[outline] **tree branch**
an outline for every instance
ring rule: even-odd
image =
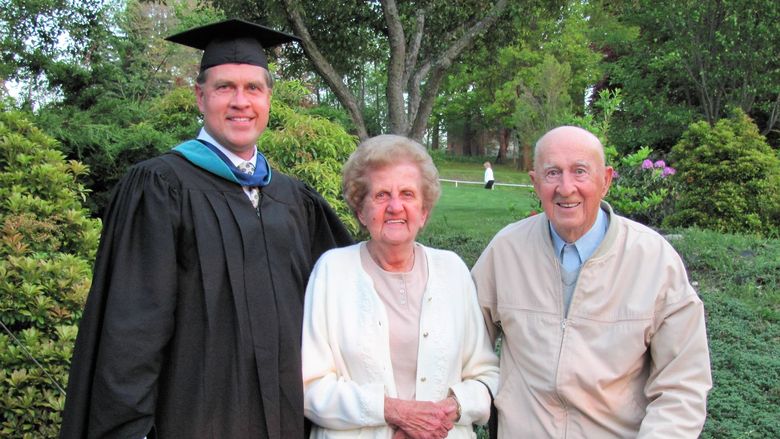
[[[408,121],[404,112],[404,68],[407,61],[406,56],[406,43],[403,28],[395,0],[381,0],[388,32],[388,37],[390,48],[390,58],[388,64],[388,78],[387,87],[388,113],[391,133],[401,134],[406,132],[408,127]]]
[[[356,98],[344,83],[343,79],[323,55],[316,44],[313,40],[297,8],[297,4],[292,0],[282,0],[284,5],[284,9],[288,19],[296,35],[301,39],[301,43],[306,54],[319,74],[326,82],[350,115],[356,128],[358,137],[362,140],[368,137],[368,134],[361,110]]]
[[[772,109],[765,128],[761,133],[762,135],[766,136],[772,131],[774,127],[777,123],[780,116],[780,94],[779,92],[772,106]]]
[[[457,57],[473,42],[476,37],[495,23],[508,4],[508,0],[498,0],[487,14],[470,28],[448,48],[432,63],[433,67],[425,83],[425,90],[420,101],[418,109],[410,108],[409,114],[415,114],[408,136],[421,141],[429,117],[432,110],[434,101],[443,77],[447,70]],[[416,85],[423,82],[419,81]]]

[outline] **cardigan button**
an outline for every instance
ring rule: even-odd
[[[426,382],[426,377],[422,377],[421,380],[421,382]]]
[[[429,333],[428,332],[424,332],[423,335],[424,337],[428,337]]]

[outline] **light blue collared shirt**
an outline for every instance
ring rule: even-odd
[[[205,128],[201,128],[201,129],[197,137],[198,139],[202,139],[210,143],[220,150],[224,155],[230,159],[234,166],[238,167],[241,164],[246,161],[252,163],[252,165],[256,165],[257,155],[257,146],[254,147],[252,156],[249,160],[245,160],[238,156],[234,153],[223,146],[206,131]]]
[[[561,274],[564,314],[567,317],[581,266],[593,254],[605,237],[609,221],[605,212],[601,209],[599,209],[595,223],[587,233],[581,237],[574,244],[567,244],[557,233],[550,222],[550,229],[553,245],[562,268]],[[564,264],[563,255],[564,247],[573,248],[579,258],[574,261],[567,261]],[[575,259],[570,250],[569,257]]]
[[[603,209],[599,209],[595,223],[587,233],[581,237],[573,244],[579,256],[580,260],[578,268],[593,254],[603,240],[606,234],[609,222],[606,214]],[[562,263],[562,252],[563,248],[566,243],[557,233],[551,223],[549,225],[553,245],[558,258]]]

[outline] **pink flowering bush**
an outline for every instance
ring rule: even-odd
[[[637,152],[619,158],[610,160],[614,169],[612,186],[606,199],[617,213],[651,226],[660,226],[665,216],[671,212],[674,197],[676,190],[676,182],[673,177],[676,173],[676,169],[668,165],[664,160],[660,159],[654,161],[649,158],[652,152],[648,147],[642,147]]]

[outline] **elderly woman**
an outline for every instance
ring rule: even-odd
[[[421,144],[401,136],[381,135],[364,141],[351,156],[343,169],[343,187],[346,200],[360,222],[369,232],[370,240],[352,246],[326,252],[316,264],[306,291],[302,347],[305,413],[314,423],[311,438],[475,438],[472,425],[487,423],[490,412],[491,396],[498,386],[498,360],[489,341],[468,269],[455,253],[426,247],[415,242],[440,194],[437,169]]]

